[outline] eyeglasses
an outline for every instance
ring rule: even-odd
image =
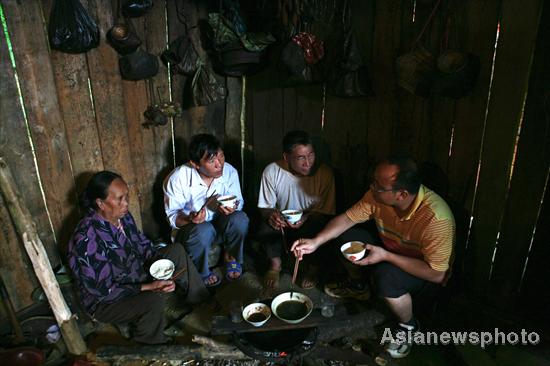
[[[292,159],[300,163],[302,163],[306,161],[313,161],[315,158],[315,153],[311,153],[307,155],[305,155],[293,156]]]
[[[397,190],[393,188],[389,189],[381,188],[376,181],[375,181],[370,184],[370,188],[375,192],[378,193],[390,192],[395,191]]]

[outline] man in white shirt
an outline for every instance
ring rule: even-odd
[[[216,286],[222,281],[211,269],[207,257],[212,244],[222,243],[224,248],[224,258],[226,265],[226,277],[229,281],[239,279],[242,273],[243,247],[244,240],[248,230],[248,216],[242,211],[243,201],[238,174],[235,168],[225,161],[225,157],[220,142],[211,134],[200,134],[193,137],[189,146],[189,162],[174,169],[166,179],[164,183],[164,197],[165,211],[169,222],[173,229],[178,229],[175,241],[183,245],[194,263],[207,287]],[[236,201],[234,207],[219,205],[215,198],[224,195],[236,195]]]
[[[283,158],[268,165],[262,175],[258,203],[263,221],[257,235],[259,240],[265,244],[267,257],[270,261],[270,266],[264,277],[264,287],[273,288],[277,287],[281,268],[281,256],[284,248],[297,238],[315,234],[321,230],[335,212],[335,186],[333,172],[326,164],[315,164],[315,151],[309,135],[303,131],[290,131],[283,139]],[[307,268],[302,267],[301,273],[306,272],[302,277],[300,286],[304,288],[313,288],[316,282],[314,266],[310,262],[308,275]],[[285,221],[280,212],[287,209],[303,211],[302,218],[294,224]],[[283,242],[283,237],[290,242]]]

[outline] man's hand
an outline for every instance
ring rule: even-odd
[[[297,229],[301,227],[305,222],[307,219],[307,215],[303,215],[301,219],[295,223],[293,224],[286,222],[287,226],[293,229]]]
[[[382,247],[369,244],[366,244],[366,249],[368,254],[363,258],[359,260],[352,261],[352,263],[362,266],[370,265],[386,261],[388,252]]]
[[[196,212],[191,212],[189,216],[190,223],[191,222],[195,224],[199,224],[204,222],[206,217],[206,208],[202,208],[200,211]]]
[[[282,217],[280,213],[277,209],[273,209],[271,214],[268,219],[268,224],[274,229],[278,231],[282,228],[290,227],[286,220]]]
[[[239,200],[236,200],[234,206],[232,207],[225,206],[220,204],[218,206],[218,212],[226,216],[230,215],[231,214],[236,211],[237,206],[238,208]]]
[[[320,244],[317,244],[314,239],[297,239],[292,245],[291,250],[294,254],[295,256],[298,260],[302,260],[304,254],[310,254],[316,251]]]
[[[173,292],[175,289],[175,282],[171,280],[156,280],[154,281],[146,284],[142,284],[141,289],[143,291],[149,291],[166,293]]]

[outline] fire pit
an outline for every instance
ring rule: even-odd
[[[316,355],[322,352],[323,358],[346,360],[362,363],[375,362],[368,354],[353,352],[341,352],[326,345],[333,340],[368,330],[375,334],[373,327],[383,322],[383,316],[376,311],[369,309],[354,314],[350,314],[342,308],[337,308],[335,316],[331,318],[322,317],[320,309],[314,309],[309,316],[299,323],[291,324],[277,318],[273,317],[261,327],[254,327],[246,322],[234,323],[226,316],[217,316],[213,318],[211,335],[232,335],[234,342],[238,349],[248,356],[259,360],[276,363],[289,364],[293,360],[311,353]]]
[[[292,330],[287,330],[245,333],[234,332],[234,340],[235,344],[243,353],[252,358],[268,362],[272,362],[280,364],[289,364],[294,358],[303,356],[311,352],[316,346],[318,334],[318,329],[315,327]]]

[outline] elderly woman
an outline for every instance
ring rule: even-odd
[[[86,208],[86,214],[79,223],[69,244],[68,261],[76,280],[81,301],[89,314],[99,321],[122,325],[127,324],[133,325],[133,340],[148,344],[159,344],[168,341],[163,332],[165,325],[164,309],[165,303],[165,294],[174,291],[176,283],[186,291],[186,302],[191,304],[200,302],[207,299],[209,295],[197,271],[181,245],[170,245],[157,252],[150,241],[138,229],[132,216],[128,210],[128,186],[118,174],[103,170],[92,177],[81,197],[82,206]],[[153,280],[149,277],[145,265],[155,258],[167,258],[175,263],[175,273],[184,269],[183,275],[174,280]]]

